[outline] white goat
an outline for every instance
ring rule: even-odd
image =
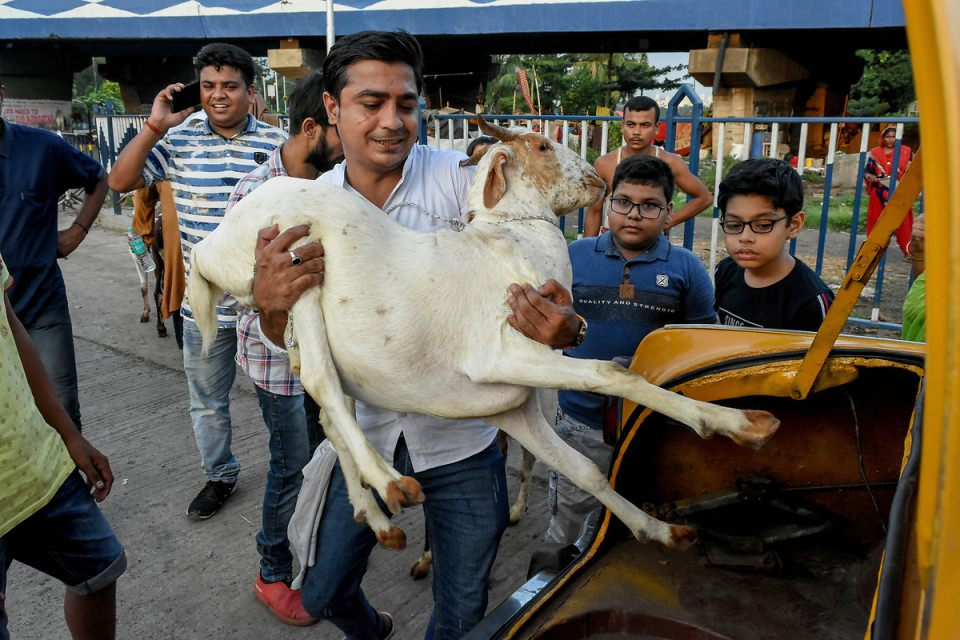
[[[380,511],[368,487],[376,491],[392,513],[424,498],[418,483],[390,467],[363,436],[344,394],[396,411],[425,413],[447,418],[483,418],[510,435],[535,456],[599,499],[641,540],[654,539],[669,547],[683,547],[695,538],[694,528],[657,521],[614,491],[598,467],[561,441],[541,412],[537,389],[568,389],[609,394],[630,399],[685,424],[705,438],[717,432],[739,443],[759,447],[773,434],[780,422],[767,412],[737,410],[695,401],[648,384],[641,376],[611,362],[569,358],[522,335],[508,324],[505,294],[509,283],[541,284],[552,277],[570,289],[571,271],[565,240],[557,225],[558,216],[596,201],[605,187],[592,168],[572,151],[536,133],[510,131],[483,123],[481,129],[500,140],[481,159],[468,202],[473,219],[462,232],[448,230],[426,233],[405,229],[367,202],[334,185],[291,178],[271,179],[234,207],[218,228],[194,248],[188,295],[206,345],[216,333],[215,305],[224,290],[252,305],[253,264],[258,231],[277,222],[282,229],[309,223],[309,240],[323,242],[326,265],[324,285],[305,293],[291,309],[297,348],[290,351],[291,362],[306,388],[326,412],[325,431],[337,449],[357,521],[367,521],[384,547],[403,548],[405,535]]]

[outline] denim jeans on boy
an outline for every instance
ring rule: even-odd
[[[127,563],[124,551],[76,469],[64,482],[48,503],[0,538],[0,594],[6,593],[6,573],[13,559],[63,582],[68,590],[83,595],[95,593],[115,582],[126,569]],[[0,640],[9,640],[5,608],[0,604]]]
[[[68,306],[43,311],[29,327],[25,327],[32,340],[54,389],[56,396],[78,428],[82,427],[78,395],[77,373],[71,319]]]
[[[234,328],[218,328],[216,337],[207,354],[202,355],[202,339],[196,323],[191,320],[185,320],[183,328],[183,359],[190,397],[190,414],[204,472],[208,480],[235,483],[241,466],[231,451],[232,429],[229,407],[229,393],[236,374],[235,358],[237,337]]]
[[[305,411],[305,404],[316,406],[305,394],[288,396],[272,393],[255,386],[263,418],[269,434],[270,457],[262,509],[262,525],[256,539],[258,551],[261,557],[260,572],[265,581],[272,582],[293,577],[292,556],[289,546],[287,527],[295,509],[299,490],[303,480],[302,469],[311,458],[314,450],[319,443],[317,432],[319,428],[317,411]]]
[[[401,437],[394,459],[395,469],[420,481],[426,497],[424,513],[433,555],[433,587],[434,607],[425,638],[440,640],[461,637],[481,619],[486,610],[488,581],[501,536],[507,525],[509,504],[503,456],[494,442],[487,449],[465,460],[418,473],[413,472],[405,442]],[[333,622],[351,639],[365,640],[378,638],[382,632],[377,612],[367,601],[360,586],[370,552],[376,543],[376,537],[366,524],[357,524],[353,518],[353,509],[348,500],[339,462],[332,475],[317,540],[316,565],[307,572],[302,591],[303,605],[310,614]]]

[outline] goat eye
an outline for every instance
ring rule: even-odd
[[[548,146],[546,142],[542,142],[540,145],[539,150],[542,152],[546,152],[548,148]]]

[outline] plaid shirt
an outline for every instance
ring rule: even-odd
[[[237,333],[238,341],[236,361],[257,386],[264,390],[275,394],[287,396],[303,394],[304,390],[298,377],[291,371],[288,359],[283,355],[273,352],[264,345],[260,337],[259,317],[257,313],[243,307],[237,318]],[[288,175],[282,164],[281,157],[282,146],[275,149],[264,163],[239,180],[228,200],[226,210],[228,211],[243,198],[271,178]]]

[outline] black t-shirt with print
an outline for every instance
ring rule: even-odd
[[[834,297],[832,292],[810,268],[798,259],[793,269],[785,278],[769,286],[757,288],[751,287],[745,283],[744,270],[730,256],[719,263],[715,276],[715,309],[718,314],[720,324],[734,326],[817,331]]]

